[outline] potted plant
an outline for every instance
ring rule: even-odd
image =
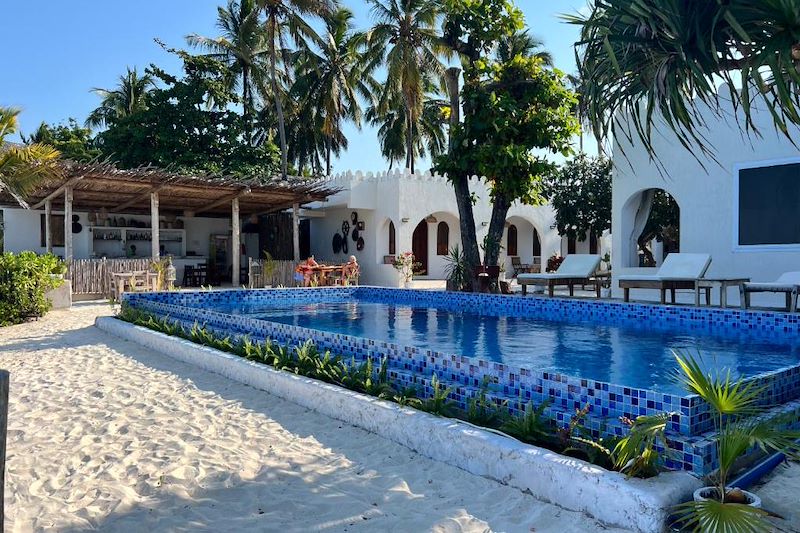
[[[488,256],[498,254],[502,248],[502,246],[498,240],[486,235],[481,246],[484,253],[484,264],[477,267],[477,274],[488,276],[490,280],[496,280],[500,274],[500,265],[488,265]]]
[[[418,268],[420,264],[416,262],[413,253],[407,251],[396,257],[393,266],[400,274],[400,276],[405,288],[411,288],[411,282],[413,277],[414,271]]]
[[[754,381],[746,381],[742,378],[732,381],[730,371],[716,375],[704,372],[698,359],[689,354],[674,352],[679,368],[677,379],[690,392],[698,395],[709,404],[716,431],[714,438],[719,466],[709,477],[709,485],[696,490],[693,501],[679,505],[677,516],[683,527],[701,531],[768,531],[771,527],[765,520],[767,513],[760,508],[760,499],[753,493],[730,486],[731,476],[745,454],[757,447],[764,451],[778,451],[795,458],[799,456],[800,449],[795,441],[800,437],[800,431],[787,429],[792,421],[786,417],[766,417],[764,408],[759,405],[759,398],[765,389]]]
[[[445,274],[447,278],[447,290],[456,291],[462,291],[468,280],[466,259],[464,254],[457,244],[449,250],[448,255],[444,257],[445,264]]]

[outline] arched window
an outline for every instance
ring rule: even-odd
[[[438,223],[437,230],[437,255],[447,255],[449,248],[449,225],[443,221]]]
[[[533,232],[533,254],[532,252],[533,257],[538,257],[542,255],[540,238],[537,230],[534,227]]]
[[[507,241],[506,250],[508,256],[518,256],[518,236],[517,227],[513,224],[508,227],[507,232]]]
[[[396,232],[394,223],[390,219],[389,228],[389,234],[388,239],[389,245],[389,249],[388,251],[389,255],[396,255]]]
[[[593,231],[590,231],[589,248],[589,254],[598,254],[599,245],[597,237]]]
[[[567,242],[567,254],[575,254],[576,252],[577,239],[573,236],[569,236]]]

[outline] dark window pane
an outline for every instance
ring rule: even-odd
[[[796,244],[800,243],[800,170],[800,164],[787,164],[759,168],[743,169],[739,171],[739,245]]]

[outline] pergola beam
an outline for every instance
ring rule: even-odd
[[[107,210],[110,212],[124,212],[124,210],[144,201],[150,197],[152,193],[156,193],[162,190],[169,183],[162,183],[153,186],[147,190],[139,194],[127,201]]]
[[[212,203],[200,208],[193,209],[195,216],[201,213],[209,211],[214,209],[225,204],[232,202],[233,200],[237,200],[243,196],[250,194],[251,190],[249,187],[244,189],[230,195],[224,197]]]
[[[46,201],[51,200],[65,192],[68,188],[72,190],[73,185],[84,178],[84,176],[77,176],[72,178],[60,186],[55,190],[49,194],[39,202],[29,207],[29,209],[34,210],[41,208],[45,203]],[[73,195],[70,193],[70,197]]]

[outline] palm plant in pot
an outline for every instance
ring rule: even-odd
[[[457,244],[449,250],[448,255],[444,257],[445,264],[445,273],[447,281],[447,290],[458,291],[462,291],[466,285],[468,280],[468,268],[465,255]]]
[[[673,352],[679,366],[675,378],[690,392],[698,395],[709,404],[716,431],[716,450],[719,461],[719,468],[709,476],[710,485],[696,490],[693,501],[680,505],[677,510],[677,516],[682,526],[697,531],[769,531],[770,525],[766,520],[767,512],[760,508],[760,499],[754,494],[729,485],[732,474],[747,453],[757,448],[767,452],[779,451],[796,458],[800,450],[796,441],[800,436],[800,431],[788,429],[792,419],[785,416],[765,417],[765,408],[759,405],[759,397],[764,390],[763,386],[743,378],[732,380],[730,370],[714,375],[704,372],[700,364],[702,360],[687,353]]]

